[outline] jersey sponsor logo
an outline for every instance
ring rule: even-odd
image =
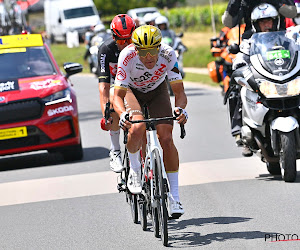
[[[105,72],[105,64],[106,54],[101,54],[100,57],[100,72],[103,72],[101,73]]]
[[[58,114],[60,114],[66,112],[75,110],[73,108],[73,106],[69,105],[71,106],[67,106],[59,107],[55,109],[49,109],[47,112],[48,116],[52,116]]]
[[[62,80],[54,80],[48,79],[44,81],[39,81],[31,83],[30,88],[35,90],[39,90],[49,88],[60,85],[62,85],[64,84],[60,81]]]
[[[0,92],[5,92],[10,91],[19,90],[18,80],[9,80],[11,81],[1,82],[0,83]]]
[[[172,53],[171,55],[170,51],[163,49],[162,48],[160,55],[164,58],[170,63],[171,61]]]
[[[122,81],[126,79],[126,74],[125,70],[121,67],[119,67],[118,70],[117,76],[117,80],[118,80]]]
[[[139,87],[147,85],[148,86],[152,87],[156,82],[156,81],[160,79],[165,72],[166,70],[166,65],[161,63],[160,68],[158,68],[154,73],[154,75],[148,72],[146,72],[142,75],[139,77],[135,78],[131,78],[135,86]],[[152,83],[154,84],[149,84]]]
[[[117,63],[109,63],[110,73],[113,79],[114,77],[115,79],[115,77],[117,73]]]
[[[126,56],[123,62],[123,65],[126,66],[127,66],[129,61],[137,55],[137,54],[135,51]]]

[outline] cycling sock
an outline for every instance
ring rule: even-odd
[[[132,153],[128,152],[129,159],[130,163],[130,166],[134,172],[136,172],[140,169],[141,165],[140,160],[139,162],[140,150],[136,151],[138,152]]]
[[[119,136],[120,138],[120,129],[116,131],[110,130],[111,143],[110,150],[113,151],[119,151],[120,149]]]
[[[173,198],[175,201],[179,201],[179,196],[178,179],[178,171],[176,172],[167,172],[167,176],[169,181],[170,187],[170,192],[173,197]]]

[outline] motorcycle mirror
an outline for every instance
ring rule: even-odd
[[[178,37],[182,38],[183,36],[183,32],[179,32],[181,33],[177,34],[177,38]]]
[[[233,43],[233,44],[230,45],[228,49],[228,51],[232,54],[236,54],[241,51],[240,50],[240,49],[238,44]]]

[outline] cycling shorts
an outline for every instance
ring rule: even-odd
[[[137,90],[132,88],[128,88],[125,98],[126,100],[126,111],[128,112],[132,111],[132,115],[141,114],[143,105],[147,104],[150,116],[150,118],[172,117],[172,109],[168,90],[166,81],[163,81],[157,88],[153,90],[146,93],[143,93]],[[156,124],[168,124],[173,125],[173,120],[169,121],[160,121]]]

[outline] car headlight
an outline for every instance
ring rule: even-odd
[[[295,96],[300,94],[300,78],[297,78],[289,82],[282,84],[277,84],[272,82],[266,81],[264,81],[259,84],[259,88],[262,94],[264,94],[267,98],[286,97],[291,96]]]
[[[71,93],[70,89],[67,88],[67,89],[57,92],[53,94],[42,99],[44,103],[46,106],[55,104],[67,101],[71,103],[72,103]]]

